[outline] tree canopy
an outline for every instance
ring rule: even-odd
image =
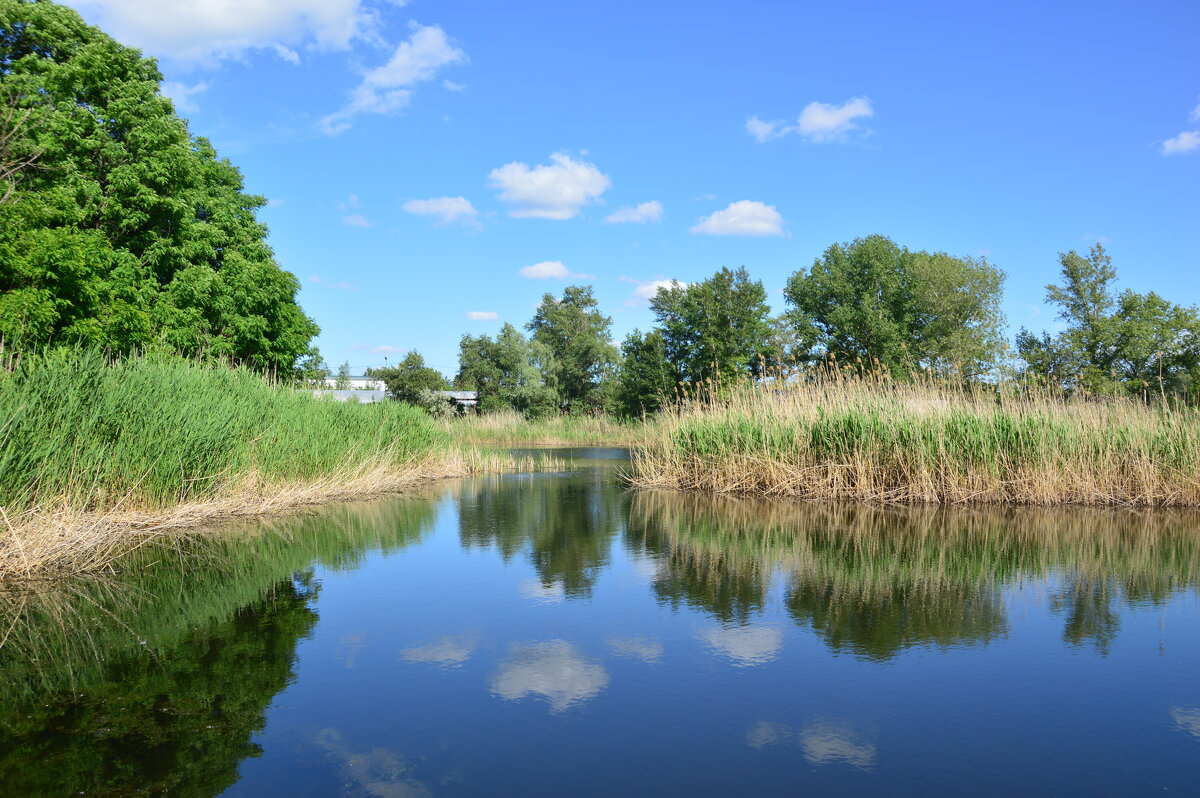
[[[1018,350],[1028,372],[1061,387],[1102,393],[1161,394],[1191,395],[1200,390],[1200,308],[1175,305],[1155,293],[1139,294],[1128,289],[1118,294],[1113,285],[1118,275],[1102,245],[1096,244],[1085,258],[1073,250],[1059,255],[1062,284],[1047,285],[1047,302],[1060,306],[1059,317],[1067,326],[1059,335],[1035,334],[1023,328],[1017,335]]]
[[[533,318],[526,326],[534,341],[544,345],[551,355],[550,382],[555,385],[562,405],[567,409],[599,407],[602,403],[601,382],[616,364],[617,352],[611,341],[611,319],[600,312],[591,287],[568,286],[560,299],[546,293]]]
[[[265,241],[267,230],[254,216],[266,200],[244,192],[241,173],[203,138],[192,136],[160,89],[161,76],[154,62],[87,24],[73,10],[51,2],[0,0],[0,91],[11,111],[5,148],[10,165],[36,152],[37,169],[27,169],[0,211],[0,336],[14,345],[89,344],[120,352],[155,349],[226,359],[283,374],[291,374],[319,328],[296,304],[297,278],[279,267]]]
[[[917,367],[943,372],[954,369],[970,377],[989,371],[1002,355],[1004,318],[1000,310],[1004,274],[983,259],[907,250],[883,236],[876,235],[829,247],[810,269],[798,271],[790,278],[783,294],[791,306],[788,316],[803,347],[848,362],[858,358],[868,364],[874,359],[899,376]]]
[[[447,382],[444,376],[434,368],[427,366],[422,354],[414,350],[407,353],[403,359],[395,366],[372,370],[372,375],[383,380],[390,396],[394,399],[412,404],[420,403],[425,392],[445,390]]]
[[[459,371],[454,382],[457,389],[478,391],[478,408],[483,411],[511,408],[532,417],[550,414],[558,411],[558,395],[554,385],[547,377],[555,372],[552,356],[547,346],[538,341],[529,341],[512,325],[506,322],[495,339],[485,335],[474,337],[466,334],[460,342]]]
[[[735,271],[724,267],[706,281],[686,286],[676,283],[669,287],[662,287],[651,301],[651,306],[658,322],[667,359],[683,382],[691,383],[735,381],[748,374],[757,375],[764,359],[770,351],[771,329],[765,291],[760,281],[752,281],[743,266]]]

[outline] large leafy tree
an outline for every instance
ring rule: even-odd
[[[156,348],[235,361],[290,375],[318,329],[296,304],[297,278],[279,267],[266,243],[266,228],[255,219],[264,199],[244,193],[241,174],[204,139],[193,137],[159,88],[161,77],[154,62],[88,25],[73,10],[48,1],[0,0],[0,91],[21,123],[6,146],[12,151],[37,154],[37,169],[28,170],[7,203],[0,205],[0,332],[8,342],[24,346],[84,343],[124,352]]]
[[[618,355],[611,342],[611,319],[600,312],[591,287],[568,286],[560,299],[546,293],[533,318],[525,327],[531,332],[533,340],[547,347],[553,358],[551,380],[556,386],[563,405],[570,410],[578,408],[596,408],[602,404],[601,382],[611,373]]]
[[[1164,394],[1189,394],[1200,390],[1200,309],[1173,304],[1155,293],[1139,294],[1130,290],[1115,291],[1116,271],[1103,247],[1097,243],[1085,258],[1074,251],[1060,254],[1061,284],[1047,285],[1047,301],[1059,307],[1059,317],[1067,326],[1059,335],[1035,334],[1023,328],[1017,336],[1018,350],[1028,372],[1066,389],[1080,388],[1099,393]]]
[[[734,271],[724,267],[706,281],[686,286],[677,283],[661,288],[650,304],[658,321],[667,359],[683,381],[693,384],[709,381],[728,382],[759,373],[769,352],[772,334],[765,291],[760,281],[751,281],[744,267]]]
[[[846,363],[857,358],[868,365],[875,359],[898,376],[918,367],[942,372],[956,370],[971,377],[991,369],[1002,356],[1004,319],[1000,309],[1004,274],[982,258],[956,257],[943,253],[915,252],[899,246],[886,237],[875,235],[830,247],[810,268],[793,274],[784,291],[791,308],[788,315],[804,348],[827,353]]]

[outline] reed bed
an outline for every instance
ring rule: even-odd
[[[531,445],[627,446],[636,443],[643,425],[639,422],[623,422],[608,416],[557,416],[529,421],[519,413],[510,410],[465,416],[444,420],[440,426],[459,443],[478,445]]]
[[[0,578],[100,570],[126,552],[162,535],[232,517],[268,514],[315,503],[395,491],[432,478],[463,475],[505,466],[509,457],[461,450],[423,411],[396,402],[362,406],[319,400],[238,368],[213,368],[175,359],[110,359],[95,351],[77,350],[27,357],[0,380]]]
[[[635,456],[630,479],[635,486],[763,495],[808,500],[839,500],[916,504],[987,504],[1200,507],[1200,413],[1195,408],[1112,399],[1072,398],[1047,392],[932,382],[899,383],[880,378],[805,379],[742,389],[719,401],[694,402],[648,426]]]

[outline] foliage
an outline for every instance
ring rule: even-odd
[[[610,331],[612,320],[600,312],[591,287],[568,286],[560,299],[546,293],[533,318],[525,327],[531,332],[533,340],[547,347],[551,356],[549,381],[556,386],[562,406],[569,411],[577,409],[594,409],[602,406],[601,382],[612,370],[618,355],[611,343]]]
[[[557,387],[553,379],[555,372],[553,355],[547,346],[539,341],[528,341],[513,325],[506,323],[494,340],[486,335],[475,337],[466,334],[460,342],[459,369],[454,385],[460,390],[477,390],[480,411],[489,411],[510,408],[534,418],[555,413],[559,408]]]
[[[1059,255],[1063,285],[1047,285],[1047,301],[1060,306],[1059,316],[1068,326],[1058,336],[1036,335],[1022,328],[1017,337],[1017,347],[1028,373],[1047,380],[1050,384],[1069,389],[1079,388],[1094,393],[1126,393],[1147,398],[1153,394],[1193,395],[1200,390],[1200,309],[1172,304],[1155,293],[1139,294],[1128,289],[1118,294],[1113,287],[1117,274],[1103,246],[1096,244],[1085,259],[1074,251]]]
[[[796,272],[785,287],[785,296],[792,308],[788,315],[804,350],[816,350],[843,362],[858,360],[869,365],[875,360],[899,377],[916,367],[943,373],[956,370],[969,378],[990,371],[998,362],[1002,353],[1004,320],[999,308],[1004,274],[982,258],[954,257],[944,253],[914,252],[896,245],[886,237],[876,235],[829,247],[809,270]]]
[[[677,390],[677,375],[667,358],[666,345],[661,331],[654,331],[644,334],[635,329],[626,338],[622,345],[622,354],[616,388],[616,411],[624,417],[642,417],[656,412],[669,405]]]
[[[38,153],[38,169],[28,170],[9,202],[0,205],[0,334],[9,344],[28,349],[53,344],[86,344],[124,353],[156,350],[230,360],[281,375],[292,375],[298,359],[305,356],[318,327],[296,306],[297,278],[279,267],[265,242],[266,228],[254,217],[264,198],[244,194],[241,173],[226,160],[219,159],[208,140],[192,136],[160,89],[161,76],[153,62],[85,23],[75,11],[55,3],[0,0],[0,92],[14,98],[22,120],[14,146]]]
[[[679,375],[679,379],[693,386],[711,381],[717,383],[734,382],[748,375],[758,375],[762,369],[771,335],[765,291],[760,281],[752,281],[743,266],[734,272],[725,267],[705,281],[684,287],[679,284],[661,288],[651,304],[659,325],[667,360]]]
[[[131,358],[114,362],[94,350],[62,349],[24,358],[15,372],[0,384],[0,504],[10,516],[33,506],[61,502],[74,509],[158,507],[214,496],[250,475],[267,484],[326,478],[340,469],[364,466],[409,466],[445,447],[449,440],[422,411],[395,402],[360,406],[314,399],[311,395],[269,383],[245,368],[211,367],[171,358]]]
[[[345,360],[338,368],[335,380],[334,388],[337,390],[348,390],[351,386],[351,367],[349,362]]]
[[[389,395],[396,400],[418,405],[422,404],[422,395],[427,392],[445,390],[447,382],[444,376],[436,370],[426,365],[424,358],[420,353],[414,350],[407,353],[397,365],[373,370],[371,375],[384,381]]]

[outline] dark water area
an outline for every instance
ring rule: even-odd
[[[328,507],[313,513],[243,526],[134,555],[117,575],[0,594],[0,796],[347,796],[1200,795],[1200,518],[1197,514],[1078,510],[940,510],[808,505],[625,490],[621,450],[554,450],[562,470],[443,483],[418,496]]]

